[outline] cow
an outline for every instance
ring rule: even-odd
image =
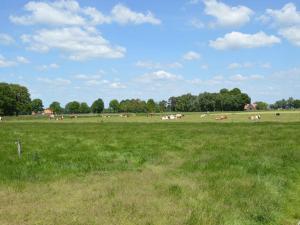
[[[276,116],[280,116],[280,113],[276,113]]]
[[[177,114],[174,116],[178,119],[180,119],[185,116],[182,114]]]
[[[206,117],[206,114],[203,114],[199,117],[202,118]]]
[[[225,115],[222,115],[215,118],[217,120],[224,120],[229,118]]]
[[[252,120],[260,120],[261,118],[261,116],[260,115],[256,115],[254,116],[250,116],[249,119]]]
[[[0,115],[0,121],[2,121],[2,117]]]
[[[48,116],[49,120],[55,119],[55,118],[54,114],[52,114]]]

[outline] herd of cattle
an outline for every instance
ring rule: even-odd
[[[172,114],[168,115],[165,115],[161,117],[161,120],[165,121],[166,120],[173,120],[182,119],[184,116],[184,114]],[[64,115],[56,116],[52,114],[53,115],[49,115],[48,118],[50,120],[64,120]],[[248,119],[253,121],[262,119],[260,114],[256,115],[252,115],[248,117]],[[215,117],[215,120],[227,120],[229,116],[225,115],[219,115]],[[120,114],[119,116],[123,118],[127,118],[131,115],[127,114]],[[203,118],[209,116],[209,114],[208,113],[200,115],[200,118]],[[72,115],[68,117],[72,119],[76,119],[77,117],[77,115]],[[102,117],[109,118],[112,116],[110,115],[102,115]],[[146,116],[148,117],[151,116],[151,117],[155,115],[154,114],[150,114]],[[3,121],[3,117],[0,116],[0,122]],[[280,117],[280,113],[276,113],[275,115]]]

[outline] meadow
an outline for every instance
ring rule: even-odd
[[[281,116],[276,116],[274,112],[260,112],[263,118],[259,121],[251,121],[247,118],[254,113],[226,113],[228,120],[216,121],[215,117],[223,113],[212,113],[203,118],[199,116],[203,113],[187,113],[183,119],[174,121],[161,121],[159,116],[133,115],[128,118],[122,118],[118,116],[105,117],[84,115],[76,119],[66,118],[62,121],[51,121],[43,117],[7,117],[0,125],[0,225],[50,225],[54,224],[87,225],[106,224],[169,225],[185,225],[212,224],[237,225],[280,224],[284,225],[297,224],[300,220],[300,112],[294,112],[280,112]],[[15,140],[21,140],[23,153],[19,160],[16,148]]]

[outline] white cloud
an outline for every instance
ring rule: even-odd
[[[270,46],[281,42],[281,40],[277,37],[273,35],[268,35],[263,32],[259,32],[255,34],[248,34],[237,32],[230,32],[232,33],[227,33],[224,37],[220,38],[218,38],[214,41],[210,41],[209,44],[212,47],[218,50],[234,49],[251,48],[256,48]]]
[[[300,12],[298,11],[297,10],[296,6],[292,3],[287,3],[287,4],[283,6],[283,8],[278,10],[268,9],[266,11],[266,15],[265,13],[264,18],[266,18],[266,20],[273,20],[274,25],[279,26],[285,26],[296,25],[300,25]]]
[[[119,82],[112,82],[110,85],[111,88],[118,89],[122,89],[126,88],[126,85],[123,84]]]
[[[60,50],[68,55],[71,60],[83,60],[93,58],[120,58],[124,56],[126,49],[122,47],[118,46],[113,46],[98,33],[87,31],[78,27],[68,27],[70,28],[47,29],[39,30],[33,35],[22,35],[22,41],[29,44],[29,49],[32,50],[42,52],[47,52],[52,49]]]
[[[236,63],[232,63],[228,65],[228,69],[233,69],[246,68],[250,68],[254,66],[254,63],[248,62],[242,63],[238,63],[234,62]]]
[[[281,35],[293,44],[300,47],[300,26],[290,26],[292,27],[283,28],[279,30],[279,34]]]
[[[154,25],[158,25],[162,22],[158,19],[149,11],[145,14],[132,11],[132,10],[125,6],[121,4],[117,4],[112,10],[111,12],[113,20],[121,24],[126,24],[130,23],[137,24],[149,23]]]
[[[70,85],[71,83],[71,81],[66,79],[60,78],[51,79],[49,78],[38,78],[37,80],[46,84],[53,86],[63,86]]]
[[[8,34],[0,33],[0,44],[7,45],[14,43],[14,39],[9,35]]]
[[[13,61],[7,60],[4,56],[0,55],[0,68],[9,67],[16,66],[17,64],[17,63]]]
[[[177,62],[169,63],[161,63],[150,61],[138,61],[136,64],[137,67],[145,68],[150,69],[157,69],[174,68],[181,68],[183,67],[181,63]]]
[[[246,76],[239,74],[237,74],[232,76],[231,75],[230,80],[235,81],[241,81],[252,80],[256,80],[263,79],[264,77],[260,75],[254,75]]]
[[[190,20],[189,24],[194,27],[198,29],[204,28],[205,26],[205,24],[200,20],[196,18],[195,18],[191,20]]]
[[[24,6],[24,10],[29,12],[29,15],[21,16],[10,16],[10,19],[13,23],[25,25],[39,24],[60,25],[84,25],[86,22],[84,18],[78,15],[80,8],[79,4],[75,1],[71,0],[65,1],[44,2],[40,2],[30,1]]]
[[[199,0],[191,0],[187,3],[190,4],[197,4],[201,1]]]
[[[277,10],[273,9],[267,9],[265,14],[260,17],[260,20],[266,23],[271,23],[273,27],[278,27],[279,29],[279,34],[293,44],[297,46],[300,46],[300,11],[297,11],[297,9],[294,3],[287,3],[287,4],[283,6],[283,8]]]
[[[159,70],[154,72],[145,74],[137,78],[137,81],[144,83],[150,83],[154,81],[172,81],[181,80],[182,78],[181,76],[173,74],[163,70]]]
[[[17,61],[18,63],[27,64],[31,62],[26,58],[22,56],[18,56],[17,59]]]
[[[216,18],[216,21],[211,24],[211,26],[216,27],[214,26],[227,27],[238,27],[243,25],[249,22],[254,12],[249,8],[244,6],[229,6],[219,1],[215,0],[204,0],[205,8],[205,13]]]
[[[96,80],[101,79],[102,76],[100,75],[91,75],[79,74],[74,76],[76,77],[74,78],[81,80]]]
[[[49,64],[45,65],[47,64],[39,66],[36,68],[41,71],[46,71],[52,69],[58,69],[60,66],[59,65],[55,63],[50,63],[52,64]]]
[[[183,55],[183,59],[186,60],[193,61],[191,60],[196,60],[201,58],[201,55],[200,54],[193,51],[190,51],[188,52]]]
[[[73,0],[59,0],[61,1],[46,2],[42,2],[30,1],[24,6],[24,10],[28,12],[28,15],[20,16],[11,15],[10,20],[14,23],[23,25],[44,24],[49,25],[64,26],[68,25],[75,26],[92,26],[106,23],[110,23],[115,22],[121,24],[126,24],[130,23],[137,24],[149,23],[154,25],[158,25],[162,22],[158,19],[149,11],[146,14],[134,11],[124,5],[120,4],[115,5],[111,11],[109,15],[105,15],[93,7],[81,7],[77,1]]]

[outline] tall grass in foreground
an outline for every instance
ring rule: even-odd
[[[199,123],[70,123],[63,124],[53,123],[3,123],[0,127],[0,224],[189,224],[247,224],[295,224],[300,218],[300,140],[299,135],[300,123],[237,123],[233,124]],[[17,139],[21,140],[23,148],[22,158],[18,159],[15,143]]]

